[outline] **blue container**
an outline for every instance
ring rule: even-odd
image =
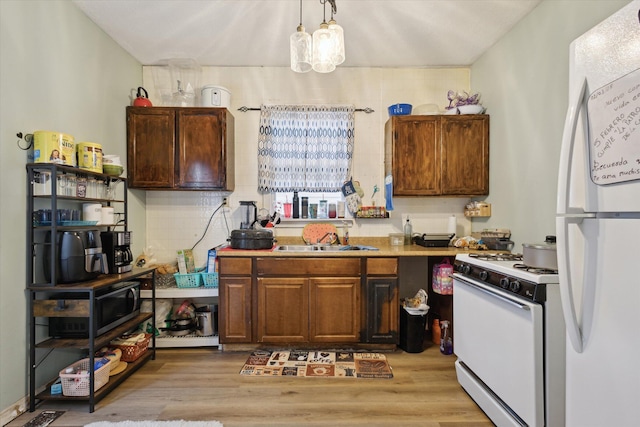
[[[395,104],[388,107],[388,112],[390,116],[399,115],[410,115],[412,110],[412,105],[410,104]]]

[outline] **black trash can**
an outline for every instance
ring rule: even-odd
[[[421,353],[424,349],[424,341],[427,318],[427,313],[416,315],[408,313],[402,305],[400,308],[400,329],[399,346],[405,351],[409,353]]]

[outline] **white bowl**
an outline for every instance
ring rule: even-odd
[[[439,114],[440,111],[438,106],[435,104],[423,104],[413,108],[412,113],[412,115],[434,115]]]
[[[459,114],[479,114],[483,112],[485,108],[481,105],[463,105],[457,107],[459,111]]]
[[[459,114],[457,108],[450,108],[452,109],[444,110],[445,111],[441,114],[448,115],[455,115]]]

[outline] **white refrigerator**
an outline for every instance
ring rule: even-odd
[[[574,41],[570,47],[570,93],[560,158],[556,225],[558,260],[561,297],[567,332],[566,365],[566,427],[640,426],[640,59],[640,0],[634,0],[610,17]]]

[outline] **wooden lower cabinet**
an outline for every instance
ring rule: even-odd
[[[309,279],[310,301],[309,307],[310,321],[310,342],[359,342],[360,318],[360,277],[346,278],[315,278]]]
[[[360,309],[359,297],[360,277],[342,278],[294,278],[280,277],[278,278],[257,278],[258,303],[257,308],[257,342],[266,343],[311,342],[359,342]]]
[[[252,258],[220,258],[219,263],[219,333],[220,343],[247,343],[252,342]]]
[[[258,331],[257,342],[309,342],[309,280],[300,278],[258,278],[257,283],[258,306],[257,313],[257,327]]]
[[[367,258],[367,276],[365,287],[363,316],[365,320],[364,340],[368,343],[393,344],[398,344],[399,334],[399,298],[398,275],[398,258]]]

